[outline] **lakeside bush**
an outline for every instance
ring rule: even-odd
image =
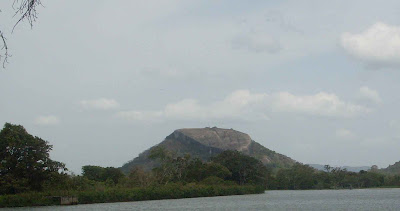
[[[190,183],[185,185],[173,183],[165,185],[142,188],[132,188],[128,189],[120,188],[109,188],[102,191],[93,190],[89,191],[71,192],[60,195],[60,192],[55,192],[41,193],[37,192],[9,195],[0,195],[0,207],[10,207],[33,206],[40,206],[57,205],[49,196],[53,196],[55,195],[62,196],[62,195],[66,196],[70,195],[77,196],[79,204],[104,203],[151,200],[171,199],[186,198],[205,197],[235,195],[254,194],[264,193],[263,187],[251,186],[227,185],[220,185],[214,186]]]
[[[223,196],[232,195],[255,194],[263,193],[265,189],[255,186],[241,186],[237,185],[231,186],[221,186],[199,185],[189,184],[185,185],[173,184],[168,184],[163,186],[144,188],[122,189],[110,189],[103,192],[91,191],[87,191],[78,193],[78,200],[80,204],[115,202],[137,201],[150,200],[173,199],[202,197]]]
[[[287,169],[280,169],[275,176],[273,181],[268,181],[275,186],[273,189],[288,190],[324,189],[339,189],[366,188],[389,187],[400,187],[400,175],[385,175],[380,172],[371,170],[371,171],[350,172],[345,169],[339,168],[333,168],[326,164],[326,171],[319,171],[309,166],[298,163]]]
[[[41,193],[20,193],[22,194],[8,195],[1,195],[0,198],[0,208],[5,207],[14,207],[33,206],[42,206],[55,205],[54,201],[50,198],[45,195],[47,194]]]

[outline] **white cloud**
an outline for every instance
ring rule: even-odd
[[[274,94],[271,103],[273,110],[277,111],[286,112],[293,112],[302,113],[306,114],[319,116],[338,117],[351,117],[370,112],[370,109],[362,106],[342,101],[339,97],[334,94],[327,93],[323,92],[313,95],[297,96],[287,92],[279,92],[281,93]]]
[[[38,125],[54,125],[59,124],[60,121],[58,117],[51,115],[47,116],[40,116],[35,119],[35,124]]]
[[[336,136],[339,138],[348,140],[350,139],[354,139],[356,136],[356,134],[351,131],[347,129],[341,128],[343,129],[340,129],[336,130]]]
[[[127,119],[136,120],[143,120],[156,121],[162,119],[192,120],[224,119],[240,119],[244,120],[263,119],[268,118],[261,111],[260,106],[267,96],[266,94],[251,93],[247,90],[239,90],[232,93],[222,100],[208,104],[200,104],[196,99],[187,99],[174,103],[167,104],[162,111],[126,111],[118,112],[116,116]]]
[[[358,34],[354,34],[347,32],[342,34],[341,38],[341,42],[342,46],[350,55],[364,63],[370,67],[376,68],[385,67],[400,67],[400,26],[394,26],[390,25],[380,22],[373,25],[365,31]]]
[[[379,94],[376,90],[371,89],[368,87],[365,86],[361,87],[359,91],[360,95],[361,98],[367,100],[371,101],[375,103],[381,103],[382,101]]]
[[[305,96],[296,96],[286,92],[282,92],[270,95],[263,93],[252,93],[247,90],[237,90],[221,100],[207,104],[201,104],[195,99],[185,99],[178,102],[167,104],[162,110],[146,111],[137,110],[117,112],[116,116],[120,118],[141,121],[158,121],[166,119],[186,120],[234,119],[251,121],[252,120],[268,119],[268,113],[273,112],[292,112],[311,115],[334,117],[351,117],[370,112],[369,108],[341,101],[335,94],[319,93],[315,95]]]
[[[243,36],[239,36],[235,38],[232,42],[232,45],[234,49],[243,49],[254,52],[259,53],[267,52],[268,53],[276,53],[281,50],[281,46],[279,42],[274,38],[267,34],[263,33],[252,33],[254,34],[250,34]]]
[[[88,100],[84,100],[80,101],[80,104],[83,108],[88,109],[93,109],[104,110],[115,109],[119,107],[119,103],[116,100],[112,99],[102,98],[98,98],[100,99]]]

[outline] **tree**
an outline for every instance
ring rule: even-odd
[[[108,167],[104,168],[105,167],[87,165],[82,167],[82,171],[83,171],[82,175],[90,180],[92,180],[100,182],[104,182],[108,180],[115,184],[117,184],[120,179],[124,177],[124,175],[120,169],[112,167]]]
[[[110,180],[115,184],[117,184],[119,180],[125,176],[119,168],[111,167],[106,167],[104,171],[104,177],[106,181],[109,180]]]
[[[205,164],[204,165],[205,173],[205,177],[217,177],[223,179],[224,179],[228,178],[232,176],[232,174],[229,170],[229,169],[218,163],[210,162]]]
[[[26,20],[28,21],[31,27],[32,27],[37,18],[37,9],[36,11],[37,6],[42,5],[40,0],[14,0],[12,7],[14,9],[15,15],[13,16],[18,16],[19,18],[12,30],[13,31],[18,24],[23,21]],[[0,42],[2,43],[0,46],[1,51],[0,56],[0,63],[2,60],[3,64],[3,68],[4,68],[6,63],[8,63],[8,59],[10,55],[8,51],[8,46],[6,40],[7,40],[4,34],[4,30],[0,29]]]
[[[270,177],[270,172],[267,167],[263,165],[261,161],[249,156],[243,154],[237,151],[232,151],[228,150],[221,153],[212,159],[213,162],[218,163],[226,167],[231,173],[230,180],[236,181],[239,185],[250,184],[254,184],[263,185],[265,188],[268,177]]]
[[[186,176],[185,180],[188,182],[199,182],[209,177],[217,177],[223,180],[228,179],[232,176],[232,173],[224,166],[218,163],[213,162],[203,163],[200,159],[196,158],[192,160],[191,160],[185,171],[186,171]]]
[[[0,132],[0,194],[12,194],[27,191],[38,191],[42,190],[43,182],[51,178],[56,173],[62,172],[67,170],[64,164],[50,159],[49,154],[53,145],[49,145],[48,142],[38,137],[34,137],[27,132],[23,126],[6,123],[4,127]]]
[[[127,180],[129,181],[125,182],[131,187],[146,187],[150,185],[153,181],[153,178],[151,172],[147,172],[141,167],[134,167],[130,172],[128,177]]]
[[[159,166],[156,167],[151,170],[154,172],[155,177],[159,184],[166,184],[173,179],[174,173],[174,155],[163,147],[161,146],[157,146],[153,148],[152,148],[148,157],[153,160],[155,160],[159,162]]]
[[[291,167],[292,168],[284,169],[280,169],[277,174],[276,177],[278,189],[289,189],[293,190],[302,189],[312,189],[317,183],[318,182],[315,177],[315,169],[309,166],[301,164],[302,163],[296,163],[296,164]]]
[[[198,158],[191,159],[189,153],[182,157],[178,156],[161,146],[156,146],[150,151],[149,158],[158,161],[159,165],[152,170],[153,174],[160,185],[161,184],[166,184],[169,182],[199,182],[208,177],[217,177],[223,180],[224,179],[228,178],[232,175],[230,171],[224,166],[218,163],[212,162],[204,163]]]
[[[345,177],[348,173],[346,168],[336,167],[337,168],[332,168],[330,172],[332,177],[333,186],[335,189],[344,187],[342,183]]]
[[[103,176],[104,172],[104,168],[99,166],[95,166],[87,165],[82,167],[82,176],[83,176],[90,180],[97,181],[104,181]]]

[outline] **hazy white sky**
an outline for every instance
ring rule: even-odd
[[[42,0],[44,7],[38,8],[39,18],[31,31],[27,23],[19,25],[14,34],[10,32],[14,23],[10,1],[1,1],[0,26],[5,32],[12,56],[6,69],[0,70],[0,124],[7,122],[24,125],[30,133],[49,141],[54,147],[52,157],[67,164],[72,171],[79,173],[82,165],[120,166],[148,148],[160,142],[177,128],[214,126],[234,129],[247,133],[256,141],[271,149],[304,163],[340,165],[376,165],[383,167],[400,160],[400,111],[400,96],[400,1],[316,1],[179,1],[103,1],[56,1]]]

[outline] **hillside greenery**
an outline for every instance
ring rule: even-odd
[[[250,136],[244,133],[230,129],[225,129],[214,127],[212,128],[203,128],[181,129],[175,131],[164,139],[165,140],[140,154],[139,156],[124,164],[121,168],[124,173],[129,173],[131,169],[141,166],[147,170],[149,170],[158,165],[157,160],[153,160],[148,157],[150,151],[157,147],[162,147],[169,151],[174,152],[176,156],[184,157],[187,153],[193,158],[198,158],[204,162],[206,162],[226,150],[236,150],[244,154],[255,158],[261,161],[265,165],[272,169],[275,173],[281,168],[289,168],[297,162],[286,156],[271,150],[252,140]]]
[[[400,161],[392,165],[390,165],[386,168],[382,169],[379,170],[382,172],[388,174],[395,175],[399,175],[400,173]]]

